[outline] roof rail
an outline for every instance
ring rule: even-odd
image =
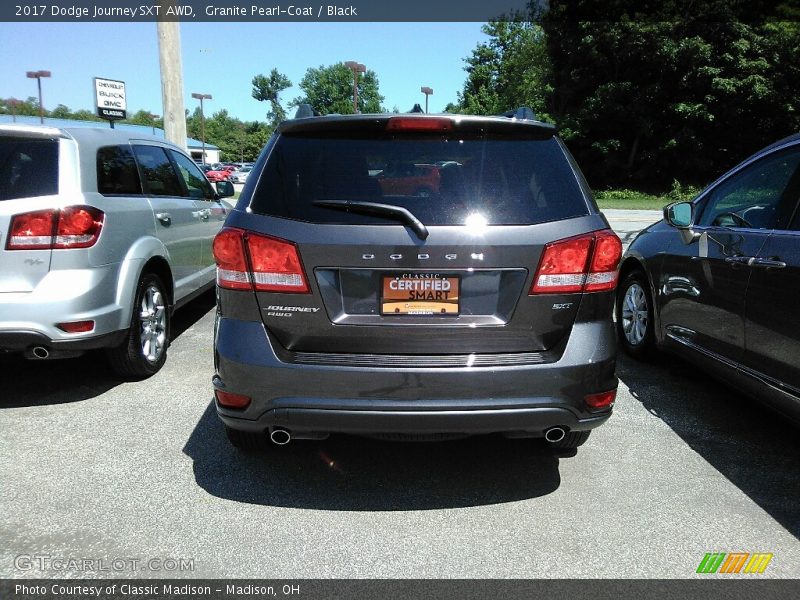
[[[296,112],[294,117],[295,119],[306,118],[317,116],[321,116],[322,115],[311,106],[313,105],[307,104],[299,104]]]
[[[534,112],[531,108],[523,106],[506,112],[501,115],[501,116],[509,118],[514,118],[520,120],[537,120]]]

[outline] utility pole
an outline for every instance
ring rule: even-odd
[[[353,88],[353,98],[354,114],[358,114],[360,112],[358,108],[358,73],[366,73],[366,66],[356,61],[348,61],[343,64],[353,72],[354,79]]]
[[[162,91],[163,115],[165,138],[180,147],[186,148],[187,141],[181,51],[179,23],[159,20],[157,24]],[[166,6],[174,4],[174,0],[162,0],[160,14],[166,16]]]
[[[38,89],[39,106],[40,120],[40,124],[44,124],[44,112],[42,94],[41,78],[47,78],[51,77],[51,72],[44,70],[37,71],[28,71],[26,74],[28,78],[33,78],[37,79]]]

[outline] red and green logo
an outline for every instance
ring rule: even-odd
[[[697,568],[696,573],[711,574],[717,573],[722,574],[763,574],[773,557],[773,553],[706,553],[704,557]]]

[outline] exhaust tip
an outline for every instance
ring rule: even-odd
[[[32,349],[32,354],[35,358],[40,359],[47,359],[50,355],[50,351],[46,348],[41,346],[37,346]]]
[[[544,436],[547,441],[551,443],[555,443],[560,441],[564,439],[566,432],[564,428],[560,427],[552,427],[546,431]]]
[[[282,429],[275,429],[271,432],[270,437],[271,441],[277,445],[284,445],[288,444],[291,440],[291,435],[289,431]]]

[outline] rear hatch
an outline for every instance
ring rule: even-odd
[[[0,128],[0,292],[30,292],[48,272],[50,268],[52,217],[46,210],[54,205],[59,189],[59,130],[47,128],[29,128],[6,126]],[[14,249],[14,237],[26,236],[24,248]],[[41,244],[36,243],[35,234],[42,229]],[[14,221],[15,215],[30,215],[19,217]]]
[[[589,234],[577,251],[587,251],[578,270],[581,274],[597,241],[592,232],[606,227],[605,221],[592,207],[569,156],[549,125],[500,119],[413,116],[305,119],[284,123],[255,183],[250,185],[249,211],[231,214],[226,236],[242,238],[264,326],[282,349],[310,361],[317,352],[329,355],[470,355],[532,353],[544,354],[558,348],[567,338],[579,308],[582,282],[575,288],[553,286],[549,293],[531,294],[534,277],[548,243]],[[220,280],[236,279],[236,267],[220,265]]]

